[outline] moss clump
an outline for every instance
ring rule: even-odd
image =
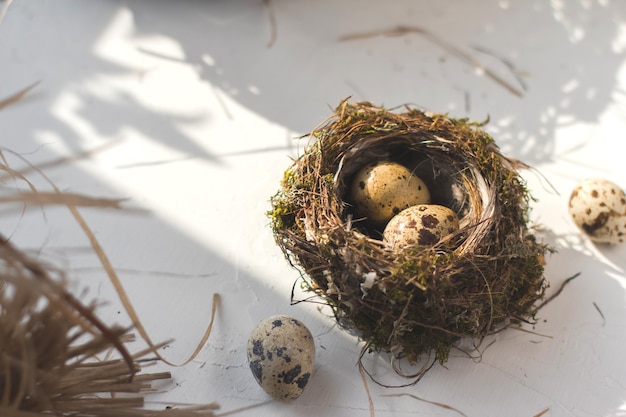
[[[543,297],[546,285],[543,275],[543,258],[548,247],[536,241],[528,226],[528,192],[517,170],[524,165],[501,154],[493,139],[476,123],[439,114],[432,115],[413,109],[396,113],[365,103],[350,103],[344,100],[325,124],[308,135],[315,140],[288,170],[280,189],[272,199],[271,222],[276,241],[290,262],[304,274],[306,289],[319,295],[331,308],[340,324],[357,331],[372,351],[386,351],[415,363],[427,352],[444,363],[453,344],[462,337],[480,338],[510,322],[530,319],[536,311],[536,301]],[[355,216],[348,192],[352,177],[362,167],[377,160],[391,160],[409,167],[429,186],[433,203],[447,206],[459,214],[460,231],[430,247],[410,247],[400,251],[391,250],[381,239],[381,229]]]

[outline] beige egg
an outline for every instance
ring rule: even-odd
[[[313,338],[309,330],[300,320],[287,316],[282,315],[278,316],[272,316],[260,322],[250,335],[247,347],[247,355],[250,368],[255,379],[267,394],[279,401],[292,401],[300,396],[308,382],[313,371],[315,356],[315,347]]]
[[[402,210],[414,205],[430,203],[430,193],[424,181],[415,175],[407,168],[397,163],[386,161],[373,163],[361,169],[355,176],[351,186],[351,197],[358,216],[366,217],[369,221],[377,225],[383,225]]]
[[[459,219],[455,212],[446,207],[438,205],[415,205],[404,210],[390,220],[385,229],[383,235],[383,240],[396,249],[400,249],[407,246],[419,245],[420,246],[431,246],[437,243],[444,237],[458,230],[459,228]]]
[[[573,190],[569,200],[568,209],[574,222],[582,232],[594,241],[615,244],[623,242],[626,237],[626,195],[622,189],[613,182],[603,179],[589,179],[582,182]]]

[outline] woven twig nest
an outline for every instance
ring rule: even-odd
[[[528,225],[528,192],[516,169],[525,166],[520,162],[503,156],[492,138],[475,123],[407,108],[404,113],[391,112],[368,103],[349,103],[344,100],[325,124],[307,135],[312,141],[303,154],[286,171],[279,191],[272,199],[271,224],[276,241],[292,264],[303,273],[304,289],[316,293],[329,306],[340,324],[358,333],[370,350],[390,352],[395,358],[406,357],[413,364],[426,354],[444,363],[452,346],[461,338],[480,338],[510,323],[531,320],[536,311],[536,301],[543,297],[547,285],[543,275],[544,255],[548,248],[537,241]],[[458,230],[431,246],[415,245],[396,250],[383,241],[381,227],[359,217],[350,198],[350,185],[357,171],[368,164],[379,161],[395,161],[415,172],[429,187],[433,203],[451,208],[461,220]]]

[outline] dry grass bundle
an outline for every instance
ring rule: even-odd
[[[85,306],[67,290],[63,271],[45,267],[2,238],[0,245],[0,414],[7,417],[66,416],[107,417],[130,417],[167,415],[172,416],[212,416],[216,404],[190,409],[153,411],[143,409],[145,393],[151,389],[151,381],[172,378],[169,372],[141,374],[141,366],[156,362],[153,348],[133,354],[126,349],[127,329],[104,324],[94,313],[94,306]],[[107,359],[114,350],[119,358]]]
[[[536,240],[528,226],[528,191],[516,170],[525,165],[501,155],[493,139],[475,123],[412,109],[396,113],[365,103],[349,103],[344,100],[325,124],[308,135],[314,141],[286,172],[279,191],[272,199],[271,223],[276,241],[292,264],[303,273],[304,289],[318,295],[329,305],[340,324],[357,332],[370,350],[391,352],[394,358],[406,357],[413,364],[425,354],[434,354],[434,359],[444,363],[452,346],[461,338],[480,338],[512,322],[526,321],[532,318],[547,286],[543,276],[544,255],[548,248]],[[383,159],[398,162],[412,170],[429,186],[434,204],[446,205],[460,217],[460,229],[431,247],[411,246],[399,251],[393,250],[382,241],[382,229],[355,215],[349,192],[351,181],[357,171],[366,165]]]

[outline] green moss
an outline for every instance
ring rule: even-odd
[[[326,183],[329,187],[332,187],[334,184],[334,175],[329,173],[330,174],[323,175],[322,177],[322,181]]]
[[[294,226],[295,222],[295,217],[296,207],[293,200],[286,197],[282,191],[278,191],[271,199],[272,210],[271,210],[266,213],[270,219],[272,229],[275,230],[288,229]]]

